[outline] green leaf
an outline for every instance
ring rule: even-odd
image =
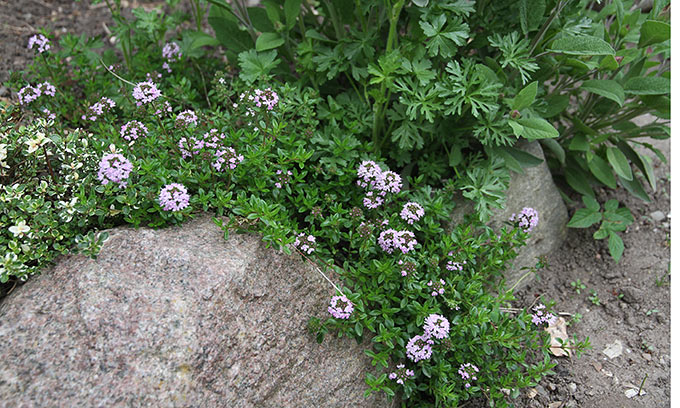
[[[571,141],[568,148],[573,151],[585,151],[583,152],[590,150],[590,146],[588,141],[585,135],[581,134],[577,134]]]
[[[582,200],[587,209],[588,209],[592,211],[599,211],[600,209],[600,205],[595,198],[585,195],[587,196],[582,196]]]
[[[528,168],[537,166],[543,163],[544,160],[529,153],[519,149],[513,147],[508,146],[500,148],[505,151],[509,154],[524,168]]]
[[[550,118],[564,111],[569,104],[569,95],[560,94],[558,95],[552,95],[545,100],[548,105],[543,116],[546,118]]]
[[[548,149],[555,155],[562,166],[565,164],[566,154],[563,147],[560,144],[560,143],[553,139],[542,139],[538,142],[540,142],[542,146]]]
[[[252,83],[262,76],[268,75],[270,71],[276,67],[281,62],[276,58],[277,54],[276,50],[260,53],[259,54],[253,49],[240,53],[238,56],[239,63],[241,68],[240,77],[248,83]]]
[[[608,245],[610,253],[614,260],[618,263],[621,257],[624,250],[624,245],[623,241],[619,235],[612,231],[609,235]]]
[[[629,181],[633,180],[633,176],[631,168],[628,160],[618,147],[607,147],[606,154],[609,162],[616,173],[621,178]]]
[[[609,99],[617,103],[621,108],[625,101],[625,95],[623,87],[620,84],[613,80],[588,80],[583,82],[581,87],[582,89]]]
[[[257,38],[256,43],[256,51],[264,51],[276,48],[284,44],[284,40],[279,34],[270,32],[264,32]]]
[[[559,132],[548,122],[541,118],[522,118],[520,119],[507,121],[513,129],[516,136],[525,138],[531,140],[549,138],[554,138],[559,136]]]
[[[568,223],[567,226],[571,228],[587,228],[601,221],[602,219],[602,214],[598,211],[593,211],[589,209],[585,208],[581,208],[576,211],[571,219]]]
[[[653,190],[656,191],[656,180],[654,170],[649,157],[639,153],[634,149],[624,140],[623,140],[616,144],[617,146],[631,162],[635,165],[642,171]]]
[[[646,20],[640,28],[640,39],[639,37],[638,47],[645,47],[657,43],[665,41],[670,39],[671,30],[671,26],[665,22],[650,20]]]
[[[554,41],[549,49],[549,51],[570,55],[581,55],[585,56],[606,55],[614,55],[615,51],[610,44],[599,38],[585,35],[564,37]]]
[[[232,52],[237,53],[251,49],[254,45],[252,39],[248,33],[240,30],[237,19],[233,16],[233,12],[226,10],[223,5],[219,7],[211,7],[208,18],[208,22],[215,31],[216,37],[223,46]]]
[[[590,186],[588,180],[587,174],[583,172],[580,168],[576,166],[572,166],[568,165],[565,170],[565,177],[568,184],[576,191],[584,195],[595,196],[594,192]]]
[[[624,188],[630,192],[635,196],[641,199],[646,202],[651,202],[650,198],[644,189],[641,183],[637,179],[629,180],[631,181],[621,178],[620,177],[620,181]]]
[[[276,31],[274,26],[271,22],[265,8],[257,7],[248,7],[247,12],[253,26],[257,31],[262,32],[272,32]]]
[[[665,95],[670,93],[670,81],[666,78],[653,76],[655,77],[634,77],[629,79],[625,84],[624,89],[626,93],[633,95]]]
[[[614,70],[618,68],[619,68],[619,64],[616,60],[614,56],[610,55],[606,55],[600,60],[599,67],[600,70]]]
[[[429,1],[430,0],[413,0],[413,2],[416,6],[421,7],[425,7],[428,5]]]
[[[588,162],[588,166],[591,172],[597,179],[608,187],[614,189],[616,188],[616,179],[608,163],[598,155],[593,154]]]
[[[537,29],[541,22],[546,8],[545,0],[518,0],[518,5],[521,29],[523,34],[526,34],[531,31]]]
[[[519,111],[528,107],[534,102],[536,96],[538,83],[534,81],[522,89],[517,95],[514,99],[512,109]]]
[[[289,30],[294,26],[301,11],[301,4],[302,0],[285,0],[284,7],[284,11],[286,22],[286,28]]]

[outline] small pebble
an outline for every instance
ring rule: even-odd
[[[666,217],[666,215],[661,211],[655,211],[648,215],[655,221],[658,222],[663,221]]]
[[[577,385],[576,384],[572,382],[573,383],[569,383],[568,386],[571,392],[574,393],[575,393],[577,389]]]

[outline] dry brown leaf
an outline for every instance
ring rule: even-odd
[[[551,341],[550,350],[553,355],[558,356],[571,356],[571,352],[570,348],[562,348],[562,344],[556,339],[564,339],[564,345],[569,346],[571,345],[568,339],[566,322],[564,318],[559,317],[554,325],[550,325],[545,329],[550,335]]]

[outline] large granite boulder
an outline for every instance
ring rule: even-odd
[[[9,407],[389,407],[382,394],[364,398],[364,373],[372,368],[360,345],[353,340],[329,337],[320,345],[305,329],[310,315],[325,315],[333,289],[313,269],[298,258],[265,248],[258,235],[231,235],[228,241],[207,215],[177,227],[160,230],[120,228],[112,230],[96,262],[83,256],[67,256],[3,300],[0,306],[0,336],[3,356],[0,360],[0,406]]]
[[[540,256],[547,255],[561,246],[566,238],[568,217],[567,209],[553,180],[549,169],[546,163],[542,149],[538,142],[522,142],[515,146],[520,149],[544,160],[540,165],[524,169],[524,174],[511,172],[511,178],[509,187],[506,193],[506,203],[503,209],[496,210],[491,218],[489,225],[495,228],[499,227],[515,213],[521,212],[524,207],[531,207],[538,211],[539,217],[538,226],[532,230],[527,245],[519,250],[517,258],[513,260],[512,265],[504,275],[509,286],[514,285],[527,272],[521,268],[534,266]],[[452,217],[454,223],[461,221],[464,214],[473,211],[474,205],[470,200],[461,199]],[[515,290],[522,288],[531,281],[534,275],[530,274],[516,286]]]

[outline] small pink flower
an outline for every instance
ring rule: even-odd
[[[344,295],[339,296],[332,296],[330,304],[328,311],[333,317],[340,319],[348,319],[353,311],[353,303]]]

